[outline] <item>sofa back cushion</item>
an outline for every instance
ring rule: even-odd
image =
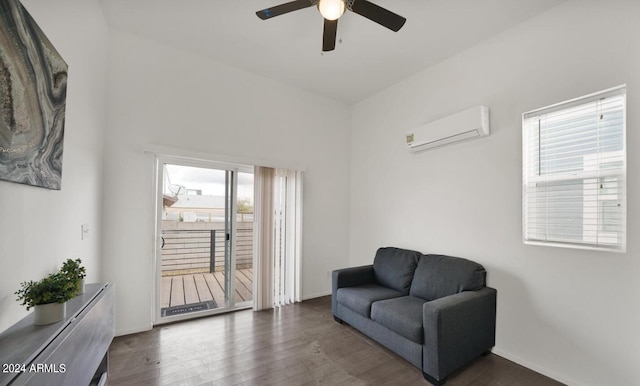
[[[375,278],[378,284],[401,292],[405,295],[408,294],[417,264],[420,257],[421,253],[414,251],[391,247],[387,247],[378,249],[373,264]]]
[[[464,291],[469,291],[478,290],[486,286],[486,271],[482,265],[466,259],[441,255],[424,255],[420,257],[415,273],[410,290],[410,295],[418,297],[429,301]]]

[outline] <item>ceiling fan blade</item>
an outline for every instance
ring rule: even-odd
[[[256,12],[256,14],[260,19],[265,20],[284,14],[313,6],[313,2],[309,0],[298,0],[287,3],[281,4],[276,6],[261,10]]]
[[[407,20],[405,18],[366,0],[355,0],[351,8],[352,11],[385,27],[395,32],[401,29]]]
[[[337,26],[338,20],[333,20],[333,21],[325,19],[324,21],[323,44],[323,52],[331,51],[335,49],[337,32]]]

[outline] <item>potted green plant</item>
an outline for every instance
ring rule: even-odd
[[[60,272],[68,278],[71,282],[75,283],[76,287],[76,295],[84,293],[84,279],[86,276],[86,269],[81,264],[81,260],[79,259],[71,260],[73,259],[67,259],[63,264],[61,268]]]
[[[70,281],[68,277],[61,272],[58,272],[47,276],[39,281],[30,281],[21,283],[21,289],[15,292],[17,299],[21,304],[26,306],[27,310],[34,308],[34,325],[40,325],[49,324],[57,322],[65,318],[66,314],[66,302],[76,295],[77,286],[76,282]]]

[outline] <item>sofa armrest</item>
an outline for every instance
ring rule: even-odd
[[[424,304],[423,309],[424,344],[423,351],[423,372],[438,380],[442,380],[462,365],[488,351],[495,345],[496,309],[497,291],[489,287],[485,287],[477,291],[468,291],[441,298]]]
[[[366,265],[364,266],[354,267],[335,270],[332,273],[332,287],[335,288],[351,287],[375,283],[373,265]]]
[[[351,287],[375,283],[375,279],[373,265],[367,265],[365,266],[354,267],[335,270],[332,273],[332,311],[335,317],[337,304],[336,293],[339,288]]]

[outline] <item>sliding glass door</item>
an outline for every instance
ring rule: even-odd
[[[253,276],[253,175],[251,168],[185,159],[157,157],[156,162],[157,173],[156,258],[156,324],[248,307],[252,306]]]

